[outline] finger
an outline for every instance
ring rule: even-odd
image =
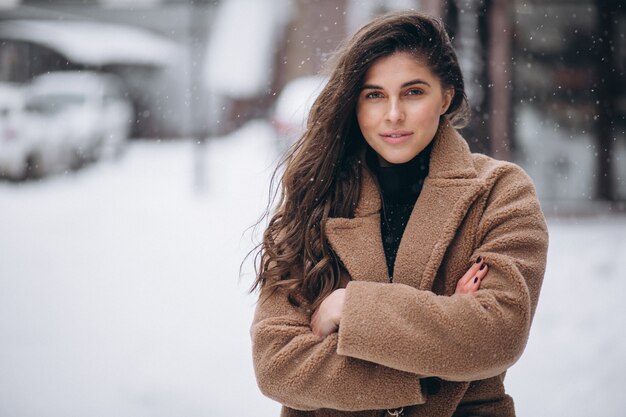
[[[466,294],[474,294],[480,287],[481,279],[477,276],[476,276],[471,280],[470,280],[466,286],[464,288],[463,292]]]
[[[318,310],[316,310],[312,316],[311,318],[311,322],[310,327],[314,334],[317,334],[318,329],[319,331],[318,314]]]
[[[469,284],[473,279],[475,277],[481,266],[484,262],[484,258],[480,257],[478,257],[474,263],[463,276],[459,281],[461,282],[461,285]]]
[[[482,263],[478,269],[473,277],[466,282],[463,286],[463,290],[470,290],[472,294],[479,288],[483,278],[487,275],[488,270],[488,266],[486,263]]]
[[[313,334],[319,337],[322,337],[323,335],[323,330],[321,326],[321,325],[316,323],[313,327],[312,325],[312,330]]]
[[[315,335],[322,338],[326,337],[327,335],[331,333],[330,329],[328,328],[329,324],[323,321],[316,321],[314,325],[312,326],[312,330]]]
[[[470,294],[478,290],[483,280],[487,274],[488,270],[488,265],[485,263],[483,263],[477,272],[474,278],[470,281],[468,285],[468,289],[470,290]]]
[[[477,292],[480,287],[481,280],[477,277],[473,277],[475,278],[470,282],[469,286],[466,291],[467,291],[468,294],[473,294],[476,292]]]
[[[489,268],[489,267],[487,263],[483,263],[479,269],[476,273],[476,276],[481,280],[487,275]]]
[[[319,309],[314,312],[311,322],[311,327],[312,331],[316,336],[321,337],[325,337],[328,333],[326,327],[329,325],[325,321]]]
[[[469,294],[473,293],[476,289],[477,285],[476,285],[479,280],[476,276],[475,276],[470,279],[466,280],[466,282],[458,284],[455,292],[461,294]]]

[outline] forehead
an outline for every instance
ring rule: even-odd
[[[421,79],[430,82],[438,82],[438,78],[423,61],[413,55],[406,52],[398,52],[382,57],[373,62],[366,72],[364,79],[364,83],[379,84],[401,84],[407,81],[415,79]]]

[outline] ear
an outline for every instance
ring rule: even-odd
[[[443,91],[443,103],[441,108],[440,115],[443,115],[448,109],[454,97],[455,93],[455,92],[454,88],[448,88]]]

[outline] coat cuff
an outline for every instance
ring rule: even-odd
[[[376,305],[369,299],[375,296],[376,291],[371,291],[370,287],[372,283],[359,281],[350,281],[346,287],[345,300],[338,332],[338,338],[337,353],[341,355],[359,358],[362,358],[363,349],[371,343],[368,339],[368,335],[374,330],[368,325],[371,321],[374,312],[370,311],[372,305]]]
[[[376,298],[376,292],[370,287],[381,284],[370,282],[350,281],[346,288],[346,294],[344,307],[338,333],[337,351],[339,355],[367,360],[364,356],[364,351],[371,342],[366,339],[373,329],[368,325],[369,321],[366,317],[373,315],[370,310],[375,303],[371,298]],[[422,388],[419,375],[407,372],[401,372],[401,377],[406,379],[403,384],[404,392],[396,392],[395,394],[403,398],[406,405],[417,405],[426,403],[427,393]]]

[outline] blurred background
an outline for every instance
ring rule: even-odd
[[[308,110],[325,81],[325,63],[343,40],[371,18],[391,10],[414,9],[440,16],[446,23],[459,55],[473,112],[471,123],[462,132],[473,150],[520,164],[533,178],[550,226],[551,240],[547,274],[526,353],[507,375],[506,386],[521,416],[623,416],[626,400],[621,393],[626,385],[626,338],[619,329],[626,327],[623,281],[626,277],[626,82],[626,6],[617,0],[221,0],[0,0],[0,416],[276,416],[280,406],[258,393],[251,363],[248,331],[256,299],[247,293],[254,274],[250,260],[240,264],[259,236],[260,229],[251,229],[268,203],[269,179],[280,156],[302,131]]]

